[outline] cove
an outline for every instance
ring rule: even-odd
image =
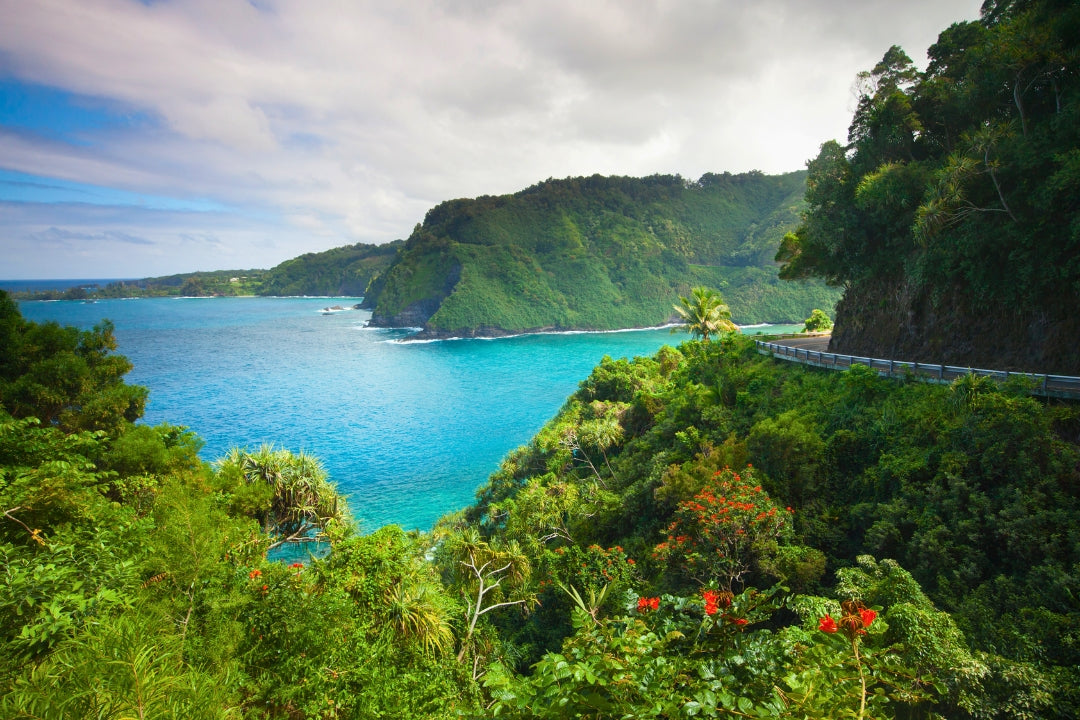
[[[321,312],[330,306],[352,307],[360,298],[266,298],[245,297],[36,302],[21,302],[23,317],[88,328],[106,318],[114,322],[119,351],[135,364],[126,381],[150,388],[150,398],[143,421],[188,426],[206,442],[200,456],[212,462],[234,446],[256,448],[264,443],[317,455],[346,497],[364,532],[392,522],[407,528],[429,529],[440,516],[471,503],[475,491],[510,450],[529,441],[604,356],[651,355],[664,344],[677,344],[687,336],[659,330],[517,336],[492,340],[452,340],[418,343],[400,342],[409,332],[365,327],[368,311]]]

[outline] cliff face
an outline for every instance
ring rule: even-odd
[[[442,298],[425,298],[411,304],[399,312],[391,315],[374,311],[368,323],[371,327],[398,328],[423,327],[431,317],[439,308]]]
[[[848,289],[837,306],[837,316],[829,351],[847,354],[978,368],[1080,376],[1080,316],[1075,305],[1065,301],[1055,305],[1043,305],[1038,311],[1024,312],[976,302],[959,287],[932,294],[925,289],[917,290],[907,279],[886,282],[863,282]]]
[[[380,306],[369,302],[367,296],[361,306],[367,309],[372,309],[372,316],[368,324],[374,327],[399,328],[424,328],[429,320],[439,309],[444,300],[452,293],[461,276],[461,265],[440,256],[436,265],[436,272],[429,276],[427,281],[418,293],[419,297],[405,297],[400,299],[393,305],[396,309],[390,312],[386,311],[387,302]],[[369,286],[368,295],[372,297],[377,297],[382,285],[374,294]],[[381,283],[385,285],[385,280],[380,278]],[[393,268],[399,272],[401,268]]]

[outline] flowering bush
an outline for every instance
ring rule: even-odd
[[[749,465],[742,473],[736,473],[728,468],[717,472],[704,488],[691,499],[680,503],[675,512],[675,520],[667,527],[668,539],[655,547],[654,556],[675,562],[691,577],[703,583],[716,578],[729,592],[738,584],[758,557],[774,548],[776,539],[787,529],[789,512],[779,508],[756,481],[753,468]]]
[[[718,611],[720,607],[726,608],[730,608],[733,598],[733,594],[729,591],[720,592],[706,588],[702,593],[705,605],[704,610],[707,615],[715,615]]]

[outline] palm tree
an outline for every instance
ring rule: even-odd
[[[680,296],[680,305],[675,305],[674,309],[683,320],[682,329],[696,337],[700,337],[707,342],[712,335],[736,330],[736,325],[732,322],[730,309],[724,302],[719,292],[703,287],[692,288],[691,298]],[[681,328],[673,328],[673,333]]]

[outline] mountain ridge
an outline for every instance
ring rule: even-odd
[[[820,282],[795,285],[778,282],[773,254],[785,232],[796,226],[802,207],[805,171],[782,175],[710,173],[693,182],[671,174],[640,178],[593,176],[544,181],[515,194],[451,200],[434,207],[406,241],[389,268],[368,286],[363,305],[373,311],[371,325],[378,327],[421,327],[421,338],[494,336],[546,330],[605,330],[662,325],[672,318],[672,301],[696,284],[720,288],[739,323],[800,321],[815,307],[832,308],[839,294]]]

